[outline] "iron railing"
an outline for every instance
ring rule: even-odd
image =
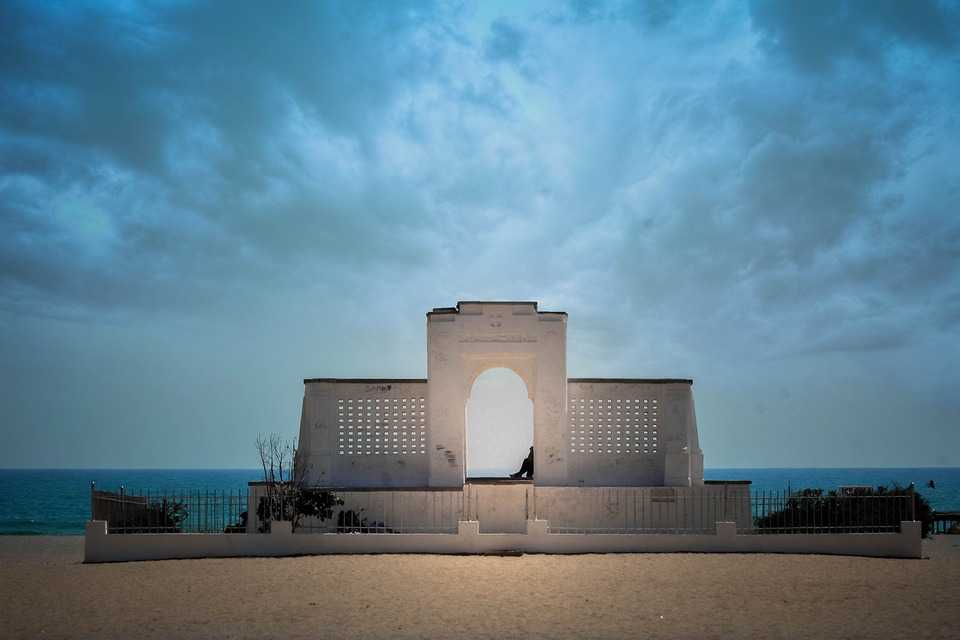
[[[953,534],[960,533],[960,511],[938,512],[934,511],[931,515],[932,520],[931,527],[931,532],[937,534]]]
[[[697,491],[657,487],[531,488],[519,518],[548,520],[550,533],[642,534],[647,533],[696,534],[714,533],[718,522],[734,522],[740,534],[849,533],[882,533],[899,531],[901,521],[916,519],[916,497],[912,490],[895,493],[866,491],[850,494],[822,494],[818,492],[765,491],[752,493],[706,488]],[[294,521],[297,533],[389,534],[396,533],[457,533],[460,520],[484,520],[485,511],[478,506],[477,497],[458,490],[330,490],[337,500],[327,504],[326,518],[315,517],[298,493],[270,492],[261,485],[232,491],[192,489],[170,491],[136,490],[100,491],[91,485],[91,518],[107,521],[109,534],[159,533],[238,533],[270,531],[269,519]]]
[[[897,494],[875,493],[869,490],[849,495],[827,494],[812,491],[796,492],[765,491],[753,493],[750,498],[751,527],[738,527],[738,533],[755,534],[826,533],[879,533],[900,531],[900,522],[914,520],[916,516],[916,497],[912,490]]]
[[[315,518],[303,518],[296,530],[308,533],[367,533],[388,534],[411,533],[458,533],[458,522],[464,519],[464,496],[462,491],[437,490],[431,491],[400,490],[396,491],[362,491],[336,490],[335,495],[344,503],[334,511],[331,518],[322,521]]]
[[[734,522],[740,534],[760,534],[879,533],[899,531],[901,522],[916,519],[915,493],[905,490],[896,494],[874,492],[870,490],[844,495],[815,492],[765,491],[750,493],[717,489],[697,493],[661,488],[623,488],[582,488],[584,499],[575,506],[560,500],[548,501],[543,498],[536,498],[536,517],[548,520],[550,533],[643,534],[707,534],[716,532],[716,522]]]
[[[245,533],[247,529],[248,492],[245,488],[231,491],[221,490],[188,489],[172,490],[131,490],[122,486],[116,491],[100,491],[91,483],[91,520],[106,520],[109,534],[156,533]]]

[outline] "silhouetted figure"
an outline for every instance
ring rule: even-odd
[[[930,479],[927,484],[928,488],[933,489],[935,489],[936,488],[934,480]]]
[[[534,469],[534,450],[531,445],[528,456],[523,461],[520,470],[515,473],[510,475],[511,478],[519,478],[524,476],[529,479],[533,477]]]

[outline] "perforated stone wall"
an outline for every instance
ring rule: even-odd
[[[573,378],[568,381],[566,407],[568,432],[567,447],[569,484],[584,486],[685,486],[702,483],[702,455],[698,443],[690,381],[669,379],[617,379]]]
[[[426,380],[393,379],[312,379],[306,381],[299,442],[306,466],[308,481],[319,485],[343,487],[426,487],[429,478],[428,457],[430,435],[428,426],[429,396]]]
[[[643,455],[656,454],[659,449],[659,400],[655,397],[642,397],[638,396],[622,398],[569,397],[570,454],[606,455],[615,454]]]
[[[425,455],[427,444],[426,417],[426,398],[421,397],[383,398],[359,397],[338,399],[338,443],[337,450],[339,455]]]

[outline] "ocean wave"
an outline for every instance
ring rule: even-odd
[[[0,520],[0,535],[77,535],[84,533],[84,523],[73,521],[49,521],[45,522],[29,519],[14,519],[10,520]]]

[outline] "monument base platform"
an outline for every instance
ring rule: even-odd
[[[326,520],[308,519],[300,527],[307,532],[410,533],[453,533],[462,521],[477,521],[480,533],[525,533],[528,520],[549,520],[551,531],[559,533],[713,532],[717,521],[734,522],[741,528],[751,527],[750,483],[715,481],[692,487],[545,487],[526,479],[496,478],[471,478],[460,488],[331,488],[344,503]],[[255,501],[262,486],[251,485],[249,513],[256,514]],[[248,531],[255,532],[259,523],[252,518],[248,523]]]

